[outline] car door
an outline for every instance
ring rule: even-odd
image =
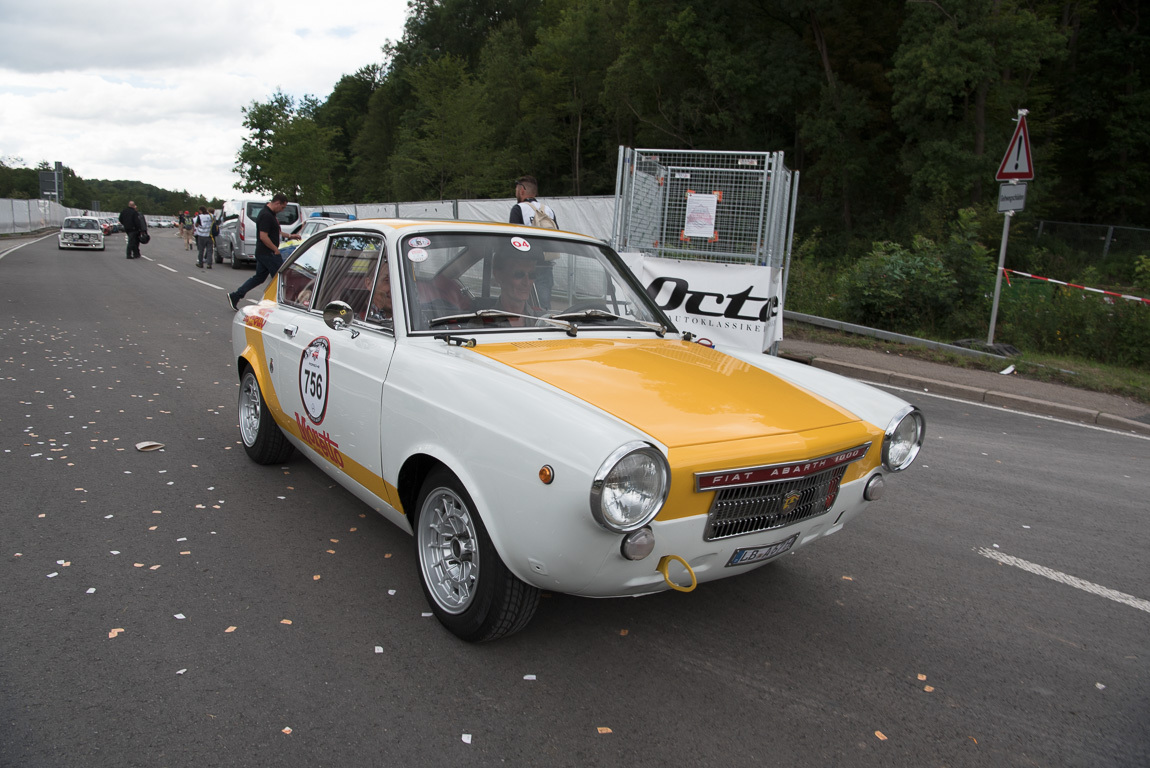
[[[368,492],[356,494],[383,512],[376,498],[396,506],[383,484],[381,458],[381,417],[383,385],[395,348],[394,330],[389,324],[366,319],[377,269],[388,269],[384,238],[379,234],[342,232],[312,242],[288,263],[278,276],[278,305],[265,329],[265,342],[276,348],[267,352],[275,361],[271,375],[284,413],[293,420],[292,431],[315,455],[316,462],[327,464],[326,470],[346,474]],[[324,323],[322,309],[333,300],[344,300],[353,305],[353,318],[347,327],[336,331]]]

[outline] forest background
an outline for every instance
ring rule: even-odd
[[[802,173],[786,308],[936,338],[985,337],[1002,224],[994,178],[1022,108],[1027,109],[1036,178],[1028,187],[1026,208],[1012,223],[1007,267],[1085,285],[1150,294],[1150,204],[1150,42],[1138,0],[727,0],[411,0],[403,40],[383,44],[381,59],[339,79],[326,99],[277,93],[242,110],[248,137],[235,158],[240,190],[263,195],[280,190],[304,204],[511,197],[515,177],[528,172],[541,179],[541,197],[614,194],[618,147],[784,152],[787,166]],[[1150,305],[1024,282],[1004,295],[996,339],[1027,349],[1075,355],[1150,368]]]

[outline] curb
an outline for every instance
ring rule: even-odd
[[[1014,410],[1103,426],[1108,428],[1150,435],[1150,424],[1145,423],[1098,411],[1017,395],[867,367],[821,357],[783,354],[779,356],[848,377],[873,383],[886,384],[933,393],[968,401],[979,402]]]

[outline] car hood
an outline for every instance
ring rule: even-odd
[[[475,347],[474,352],[515,369],[566,392],[640,429],[670,448],[791,433],[860,421],[854,414],[817,395],[747,363],[707,347],[683,341],[656,339],[644,340],[566,339],[562,340],[485,344]]]

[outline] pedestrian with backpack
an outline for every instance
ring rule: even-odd
[[[511,210],[509,219],[510,223],[557,230],[558,228],[555,212],[550,206],[537,200],[538,182],[534,176],[526,175],[517,179],[515,189],[516,203]],[[539,306],[546,310],[550,308],[552,287],[554,283],[552,264],[548,261],[538,266],[534,283]]]

